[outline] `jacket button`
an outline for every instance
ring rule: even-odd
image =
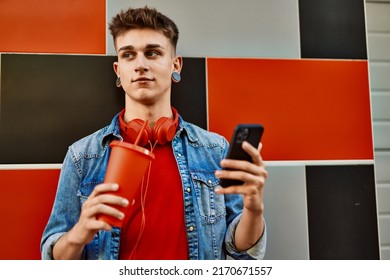
[[[189,232],[190,230],[192,232],[194,229],[193,225],[192,227],[191,225],[189,228]]]
[[[179,153],[176,155],[180,158],[182,156],[181,153]]]
[[[189,193],[192,191],[190,190],[192,189],[188,188],[185,190]]]

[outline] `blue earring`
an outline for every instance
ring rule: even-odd
[[[181,78],[180,73],[175,71],[174,71],[171,76],[173,82],[177,83],[180,82]]]

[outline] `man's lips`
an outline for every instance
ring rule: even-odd
[[[154,79],[152,78],[142,77],[138,77],[140,78],[133,79],[132,82],[145,82],[154,81]]]

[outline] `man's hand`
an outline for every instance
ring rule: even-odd
[[[264,163],[260,154],[262,146],[261,142],[257,149],[247,142],[243,142],[242,147],[251,157],[253,163],[248,161],[225,159],[221,161],[221,166],[224,168],[233,170],[219,170],[215,172],[216,177],[220,178],[240,180],[244,182],[242,185],[235,185],[224,188],[218,188],[215,193],[222,194],[241,194],[243,197],[243,214],[239,224],[237,227],[235,237],[235,243],[238,250],[247,250],[257,242],[261,236],[264,229],[263,214],[264,210],[263,195],[264,191],[263,190],[268,173],[265,169]]]
[[[119,219],[123,219],[125,214],[109,205],[127,206],[129,204],[128,200],[108,192],[114,192],[119,189],[117,184],[105,184],[101,184],[96,186],[93,191],[83,205],[81,210],[81,214],[79,220],[72,229],[58,240],[53,249],[53,257],[56,259],[80,259],[84,246],[92,241],[94,234],[101,230],[110,230],[113,228],[107,223],[97,219],[97,215],[102,214],[110,215]]]

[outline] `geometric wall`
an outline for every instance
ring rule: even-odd
[[[121,9],[149,5],[170,16],[178,25],[180,32],[178,52],[184,56],[182,82],[173,86],[172,103],[186,120],[230,138],[234,125],[243,122],[259,122],[265,126],[262,152],[269,174],[265,190],[265,211],[268,233],[267,259],[380,259],[379,246],[366,38],[364,1],[348,0],[293,1],[289,0],[271,1],[262,0],[226,1],[141,1],[67,1],[67,6],[55,1],[26,1],[23,6],[17,1],[0,3],[0,49],[1,55],[0,126],[0,219],[15,208],[8,202],[10,197],[21,196],[22,206],[16,210],[18,219],[8,219],[9,227],[16,227],[20,235],[13,237],[4,233],[0,234],[0,259],[39,259],[39,241],[53,202],[61,162],[69,144],[109,123],[114,114],[124,107],[123,91],[116,88],[112,63],[116,58],[106,23]],[[18,21],[12,16],[20,10]],[[13,26],[12,32],[4,26]]]

